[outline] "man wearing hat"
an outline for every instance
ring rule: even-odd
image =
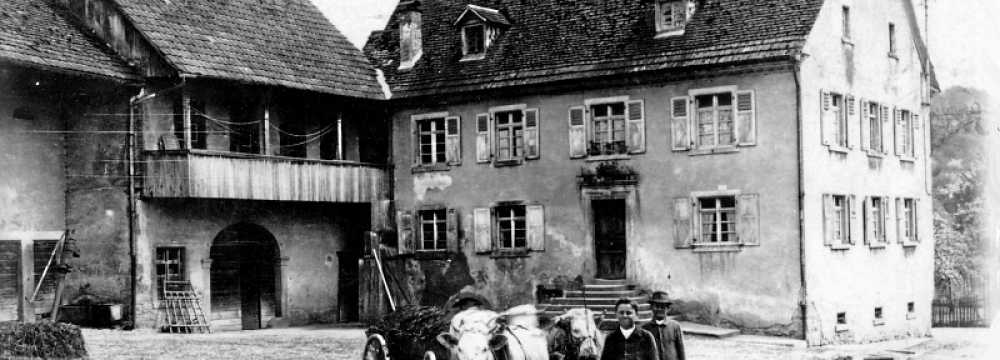
[[[685,356],[682,331],[678,322],[667,318],[667,313],[672,302],[665,291],[657,291],[652,294],[650,301],[653,314],[653,321],[647,323],[641,327],[653,335],[659,355],[659,360],[684,360]]]

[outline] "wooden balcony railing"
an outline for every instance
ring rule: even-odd
[[[384,165],[346,161],[319,160],[198,150],[171,150],[167,151],[149,151],[145,153],[145,168],[143,194],[148,197],[161,198],[198,198],[330,202],[371,202],[388,198],[389,188],[387,173]]]

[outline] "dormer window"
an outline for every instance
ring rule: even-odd
[[[685,25],[693,14],[695,10],[695,2],[691,0],[656,0],[656,17],[657,37],[677,35],[683,34]]]
[[[467,25],[462,28],[463,46],[463,57],[480,57],[485,55],[486,43],[486,30],[484,24],[474,24],[470,25]]]
[[[468,5],[465,10],[454,23],[461,33],[462,61],[476,60],[483,59],[492,43],[497,39],[503,29],[511,25],[509,21],[500,11],[479,6],[473,5]]]

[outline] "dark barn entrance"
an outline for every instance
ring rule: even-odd
[[[277,283],[279,267],[279,250],[273,235],[264,228],[255,224],[241,223],[230,226],[219,233],[214,240],[209,254],[212,260],[211,275],[211,299],[213,320],[239,320],[239,328],[245,330],[260,329],[268,318],[281,316],[278,301]]]
[[[592,205],[597,268],[597,277],[604,279],[625,279],[627,238],[626,223],[626,199],[614,199],[612,200],[592,200]]]

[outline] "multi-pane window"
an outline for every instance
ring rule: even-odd
[[[886,242],[885,213],[886,209],[885,198],[879,197],[869,197],[869,204],[867,224],[868,226],[867,230],[870,237],[869,243],[873,244],[880,244]]]
[[[846,6],[842,6],[842,37],[845,39],[851,39],[850,14],[850,7]]]
[[[843,195],[833,195],[832,198],[832,226],[830,235],[834,243],[845,244],[849,243],[850,230],[849,211],[847,197]]]
[[[444,118],[435,118],[433,119],[425,119],[416,121],[419,152],[418,156],[419,160],[419,164],[426,165],[442,163],[446,163],[445,140],[446,132]]]
[[[700,238],[697,240],[702,243],[723,243],[736,241],[736,201],[734,196],[723,196],[719,197],[706,197],[698,199],[698,220],[700,227]]]
[[[664,32],[682,29],[687,21],[691,13],[689,6],[689,1],[685,0],[657,0],[657,31]]]
[[[498,232],[498,248],[502,250],[505,249],[521,249],[527,247],[527,235],[526,208],[522,205],[507,205],[495,207],[496,228]]]
[[[896,36],[896,29],[895,24],[890,22],[888,25],[889,56],[895,56],[897,51]]]
[[[914,141],[913,120],[912,113],[906,110],[899,110],[899,129],[900,133],[897,138],[901,141],[900,147],[901,155],[912,157],[914,156]]]
[[[902,206],[900,217],[901,224],[900,225],[901,236],[905,242],[914,242],[916,239],[916,217],[915,200],[911,198],[902,199]]]
[[[158,293],[162,295],[165,281],[182,281],[186,279],[184,267],[184,248],[180,247],[158,247],[156,250],[155,267]]]
[[[420,246],[419,250],[428,251],[443,250],[447,250],[447,242],[446,209],[437,209],[435,210],[424,210],[419,212],[420,230]]]
[[[699,95],[695,97],[697,139],[697,147],[702,148],[708,148],[724,146],[732,146],[736,143],[734,128],[733,99],[731,92],[713,94]]]
[[[834,144],[843,147],[847,147],[848,143],[847,118],[844,103],[844,96],[840,94],[830,94],[830,110],[832,124],[829,128],[831,132],[830,137]]]
[[[463,27],[463,48],[464,52],[463,55],[470,56],[485,54],[485,40],[486,32],[485,25],[481,24],[475,24]]]
[[[496,123],[496,135],[497,161],[506,161],[519,159],[524,156],[524,138],[523,134],[524,130],[523,112],[519,110],[514,111],[509,111],[499,112],[494,115]]]
[[[863,105],[867,107],[867,119],[864,120],[868,122],[869,145],[869,149],[874,152],[884,152],[882,140],[882,122],[879,115],[880,105],[874,102],[869,102]]]
[[[603,104],[591,105],[590,110],[591,114],[592,132],[589,151],[589,155],[616,154],[623,154],[627,153],[628,149],[626,142],[626,104],[623,102],[617,102]]]

